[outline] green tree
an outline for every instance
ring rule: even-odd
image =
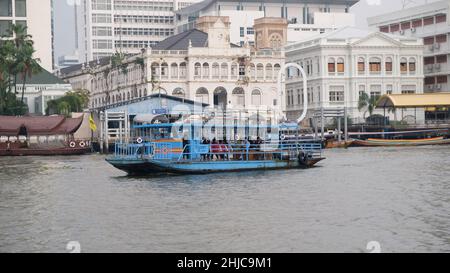
[[[358,105],[358,110],[361,111],[359,112],[364,111],[364,115],[363,116],[365,120],[366,118],[367,111],[371,117],[376,107],[377,103],[379,99],[379,96],[369,96],[366,92],[362,92],[359,98]]]
[[[81,112],[88,107],[89,99],[89,95],[88,91],[84,90],[77,90],[66,93],[66,95],[60,98],[53,100],[47,102],[46,114],[51,115],[56,114],[68,116],[73,112]]]
[[[8,35],[1,37],[0,42],[0,114],[7,115],[24,115],[28,110],[26,104],[24,104],[24,96],[26,79],[36,73],[40,72],[39,60],[33,58],[34,49],[31,35],[27,35],[27,27],[20,25],[12,25],[8,31]],[[23,82],[22,95],[20,100],[16,98],[17,93],[16,89],[17,85],[17,80],[20,75]],[[15,92],[12,91],[14,87]]]

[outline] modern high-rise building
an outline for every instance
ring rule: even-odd
[[[53,49],[52,42],[53,38],[52,25],[52,0],[0,0],[0,36],[7,35],[9,27],[13,24],[22,24],[27,26],[28,34],[33,35],[34,47],[36,51],[34,57],[40,59],[40,63],[43,68],[50,71],[53,71]]]
[[[449,17],[450,1],[444,0],[389,13],[369,18],[368,19],[369,26],[376,28],[382,32],[390,33],[403,36],[422,38],[425,44],[424,59],[423,63],[424,65],[425,81],[424,92],[448,92],[450,88],[450,21]]]
[[[186,7],[200,0],[150,0],[146,1],[118,0],[81,0],[75,11],[76,22],[77,44],[81,62],[86,62],[109,56],[115,52],[119,51],[132,54],[141,52],[142,49],[151,47],[163,40],[174,34],[174,25],[175,16],[174,12],[179,9]]]
[[[283,18],[288,21],[287,38],[288,43],[295,42],[346,26],[355,26],[355,16],[349,12],[351,7],[356,4],[359,0],[312,0],[308,1],[288,0],[273,0],[269,1],[255,0],[205,0],[180,10],[176,12],[176,32],[178,33],[195,28],[197,18],[204,16],[226,16],[230,18],[231,26],[230,39],[232,43],[243,45],[248,42],[251,45],[255,43],[258,35],[254,30],[255,20],[265,17],[276,18]]]

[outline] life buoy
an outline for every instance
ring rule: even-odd
[[[286,137],[283,133],[280,137],[281,140],[285,140]]]
[[[167,147],[163,147],[165,148],[162,148],[161,152],[162,150],[162,154],[167,155],[169,154],[169,149]]]
[[[79,146],[82,148],[86,147],[86,143],[84,141],[80,141],[82,142],[79,142]]]
[[[69,145],[71,148],[75,148],[76,147],[76,143],[73,141],[72,140],[69,144]]]
[[[143,143],[143,139],[140,137],[138,138],[136,139],[138,140],[136,140],[138,144],[139,144]]]

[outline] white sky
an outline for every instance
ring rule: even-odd
[[[55,0],[54,3],[55,25],[55,59],[62,55],[70,54],[74,51],[75,47],[74,20],[73,4],[77,2],[77,0]],[[367,17],[369,17],[401,9],[402,7],[403,0],[360,0],[360,2],[350,9],[352,13],[356,14],[357,22],[357,26],[362,28],[367,27]],[[423,4],[427,2],[427,0],[404,0],[409,2],[408,7]],[[428,0],[428,2],[433,2],[438,0]]]

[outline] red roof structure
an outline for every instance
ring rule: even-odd
[[[0,116],[0,136],[12,136],[25,135],[29,136],[50,135],[63,135],[76,133],[83,121],[82,117],[80,118],[66,118],[63,116],[41,116],[43,117],[25,116],[20,117],[12,116]]]

